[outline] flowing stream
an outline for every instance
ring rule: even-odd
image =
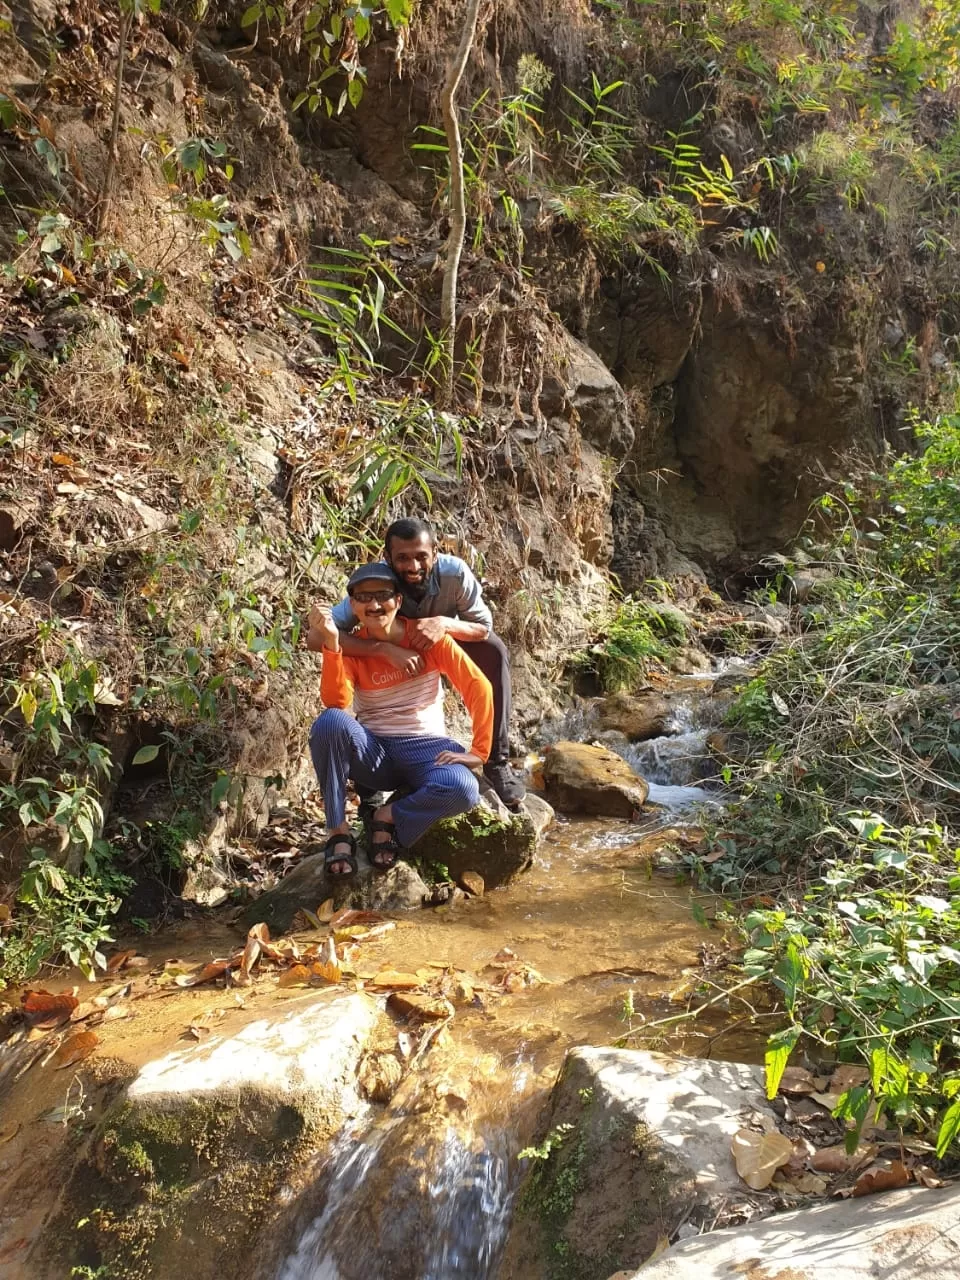
[[[398,930],[383,962],[405,970],[436,962],[456,965],[483,979],[504,944],[543,977],[543,984],[521,988],[493,1005],[467,1006],[386,1108],[374,1108],[338,1144],[293,1213],[289,1248],[270,1280],[450,1280],[454,1277],[489,1280],[497,1275],[522,1167],[516,1156],[535,1134],[536,1121],[565,1050],[574,1044],[610,1044],[646,1020],[675,1013],[688,992],[709,931],[694,920],[691,889],[650,868],[657,851],[685,825],[696,821],[697,805],[718,803],[717,794],[701,786],[707,729],[697,727],[705,685],[690,681],[679,688],[670,735],[617,750],[651,782],[650,802],[663,807],[648,828],[610,821],[562,821],[547,834],[536,866],[511,887],[454,908],[422,913]],[[710,1048],[716,1057],[755,1057],[756,1047],[720,1026],[711,1030]],[[704,1053],[705,1032],[680,1025],[664,1042],[668,1048]],[[589,721],[578,735],[591,739]]]

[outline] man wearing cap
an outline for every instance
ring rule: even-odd
[[[387,870],[436,820],[470,810],[479,798],[479,784],[472,770],[481,768],[489,755],[493,721],[493,700],[490,682],[451,637],[441,635],[414,663],[394,664],[383,653],[388,645],[411,655],[413,620],[400,616],[403,594],[390,566],[382,562],[360,567],[349,577],[346,594],[366,647],[355,655],[345,652],[334,610],[315,607],[310,613],[307,646],[323,653],[320,696],[326,708],[313,724],[310,734],[311,757],[323,792],[328,833],[324,863],[330,875],[349,876],[357,870],[356,843],[345,816],[345,790],[348,779],[367,792],[411,788],[413,793],[375,809],[371,826],[371,862],[376,870]],[[441,675],[446,675],[463,699],[474,726],[470,750],[446,736]],[[352,701],[354,717],[346,712]]]
[[[509,727],[511,712],[511,678],[509,654],[503,642],[492,630],[492,617],[474,573],[460,557],[438,553],[432,527],[422,519],[396,519],[385,532],[385,558],[401,584],[402,594],[401,615],[413,622],[401,644],[376,642],[353,634],[359,620],[349,597],[334,608],[332,617],[340,629],[343,652],[352,656],[375,652],[397,670],[417,670],[433,645],[446,636],[455,641],[490,681],[493,690],[494,710],[493,740],[484,775],[506,805],[516,809],[526,792],[521,777],[509,766]]]

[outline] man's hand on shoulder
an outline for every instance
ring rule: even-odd
[[[418,674],[423,668],[424,662],[420,652],[384,642],[378,648],[378,654],[395,668],[410,676]]]
[[[447,620],[440,616],[417,618],[410,627],[409,634],[410,642],[417,651],[422,653],[427,652],[448,633]]]

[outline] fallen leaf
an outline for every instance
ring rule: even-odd
[[[333,937],[328,937],[321,948],[317,962],[312,967],[312,972],[317,976],[327,982],[335,984],[340,982],[342,975],[340,963],[337,955],[335,942]]]
[[[788,1065],[783,1072],[779,1088],[779,1092],[790,1095],[802,1095],[815,1094],[817,1086],[811,1073],[804,1068]]]
[[[133,984],[128,982],[106,989],[92,999],[91,1003],[99,1008],[104,1009],[130,995]]]
[[[750,1129],[741,1129],[732,1137],[731,1149],[738,1174],[748,1186],[755,1190],[761,1190],[769,1186],[777,1169],[791,1159],[794,1150],[792,1142],[777,1131],[762,1134]]]
[[[938,1177],[930,1167],[926,1165],[919,1165],[914,1170],[914,1176],[917,1182],[928,1188],[935,1188],[942,1187],[944,1183],[942,1179]]]
[[[834,1070],[829,1083],[829,1095],[841,1095],[851,1089],[866,1083],[870,1074],[868,1068],[851,1064],[844,1064]]]
[[[382,937],[396,928],[396,923],[392,921],[386,921],[380,924],[369,926],[356,924],[335,929],[334,936],[337,942],[353,939],[358,942],[370,941],[378,937]]]
[[[78,485],[72,482],[61,482],[56,487],[56,492],[61,495],[67,496],[80,494],[85,491]]]
[[[239,968],[239,975],[241,979],[249,982],[252,968],[256,963],[261,951],[261,944],[259,938],[253,935],[252,930],[247,939],[242,955]]]
[[[330,923],[335,913],[334,900],[332,897],[325,900],[318,908],[316,914],[317,919],[322,923]]]
[[[829,1187],[827,1181],[815,1174],[809,1173],[793,1174],[788,1178],[779,1173],[774,1180],[773,1185],[787,1190],[792,1190],[799,1194],[810,1195],[824,1195]]]
[[[188,1028],[188,1032],[196,1041],[200,1041],[208,1037],[211,1029],[210,1026],[202,1023],[191,1023]]]
[[[848,1154],[843,1144],[819,1149],[810,1160],[811,1167],[819,1172],[834,1173],[843,1173],[859,1167],[876,1155],[876,1147],[861,1144],[854,1153]]]
[[[126,1005],[120,1004],[109,1006],[100,1016],[100,1020],[105,1022],[125,1019],[132,1016],[132,1012]]]
[[[402,1031],[398,1033],[397,1042],[397,1048],[404,1060],[408,1060],[414,1052],[415,1046],[415,1042],[409,1033]]]
[[[135,948],[118,952],[108,958],[105,971],[106,975],[111,975],[125,968],[127,964],[136,954]]]
[[[0,903],[0,924],[8,922],[11,918],[11,908],[6,903]]]
[[[56,452],[51,455],[51,460],[55,465],[63,467],[72,467],[76,465],[75,460],[70,456],[63,453]]]
[[[260,943],[265,944],[270,942],[270,935],[268,925],[262,921],[253,925],[248,932],[248,939],[254,939]]]
[[[872,1166],[859,1176],[853,1188],[852,1194],[856,1198],[886,1190],[900,1188],[910,1183],[910,1174],[902,1162],[896,1160],[888,1164]]]
[[[20,1000],[27,1020],[33,1028],[50,1029],[68,1020],[72,1013],[80,1003],[76,996],[66,993],[53,994],[40,990],[25,992]]]
[[[292,967],[281,974],[278,985],[282,988],[287,988],[300,985],[305,985],[310,981],[311,971],[306,965],[298,964]]]
[[[832,1112],[836,1109],[841,1095],[839,1093],[829,1092],[824,1093],[818,1092],[813,1092],[809,1096],[816,1102],[827,1109]]]
[[[63,1069],[73,1065],[89,1056],[99,1043],[99,1038],[94,1031],[83,1031],[75,1034],[65,1041],[57,1051],[53,1059],[55,1069]]]
[[[388,987],[399,990],[413,990],[419,988],[422,984],[420,978],[415,974],[392,970],[384,970],[377,973],[371,981],[371,985],[383,987]]]

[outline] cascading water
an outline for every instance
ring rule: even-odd
[[[389,1275],[392,1280],[452,1280],[453,1276],[484,1280],[493,1275],[507,1237],[514,1186],[509,1176],[518,1148],[516,1136],[488,1123],[477,1127],[463,1116],[429,1115],[416,1109],[383,1122],[366,1133],[340,1141],[326,1168],[323,1208],[303,1230],[295,1248],[276,1273],[276,1280],[369,1280],[371,1276]]]

